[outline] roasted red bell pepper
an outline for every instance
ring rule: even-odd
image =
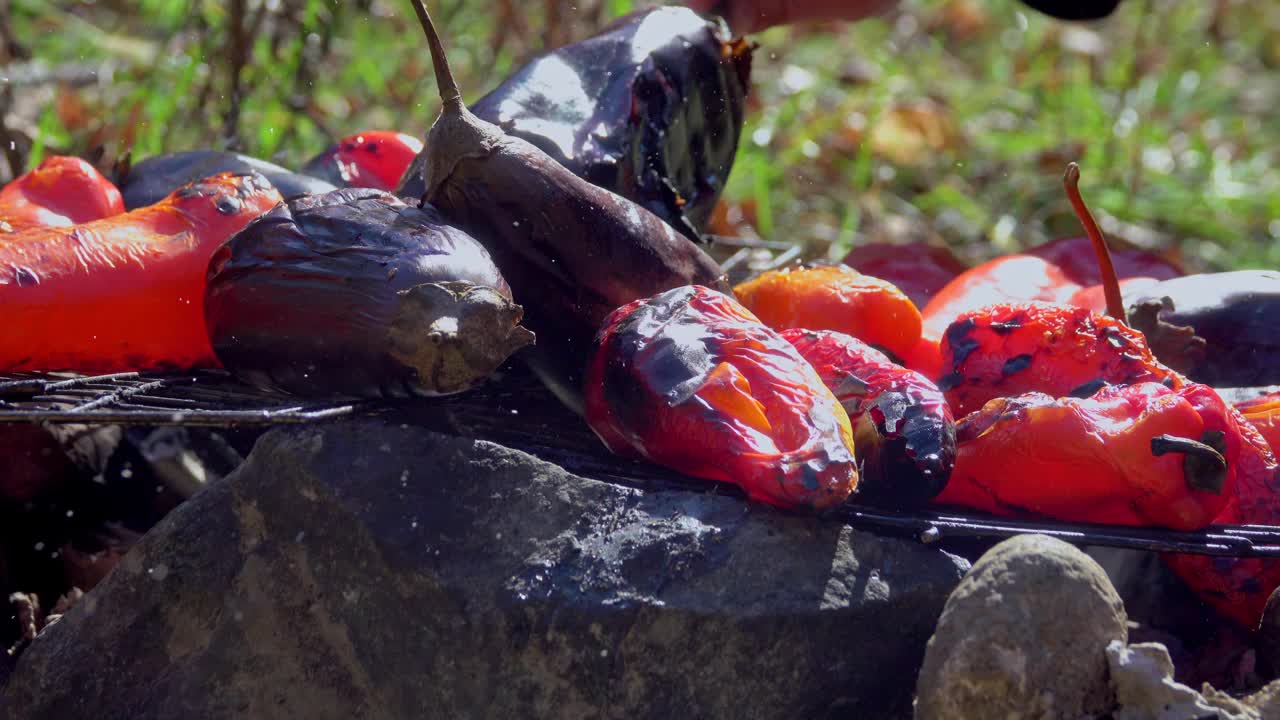
[[[701,286],[684,286],[624,305],[609,315],[596,339],[596,348],[584,382],[586,419],[611,452],[648,459],[693,476],[739,485],[751,499],[781,507],[821,510],[843,503],[858,484],[850,423],[844,410],[816,372],[791,345],[727,295]]]
[[[947,248],[924,242],[897,244],[880,242],[861,245],[851,249],[842,262],[861,273],[888,281],[904,292],[918,308],[925,307],[931,298],[945,286],[969,268]]]
[[[902,291],[887,281],[862,274],[845,265],[819,265],[811,267],[766,272],[735,287],[734,292],[741,303],[767,325],[777,330],[795,328],[844,332],[900,358],[910,351],[920,338],[920,315],[918,309]]]
[[[397,187],[405,171],[423,147],[422,141],[410,135],[393,131],[368,131],[345,137],[306,163],[302,169],[302,173],[323,179],[338,187],[363,187],[389,191]]]
[[[854,449],[861,465],[858,500],[889,505],[918,505],[938,494],[948,481],[955,458],[955,430],[953,418],[941,391],[927,378],[890,361],[887,356],[852,336],[837,332],[790,329],[781,333],[813,367],[844,407],[854,429]]]
[[[91,164],[79,158],[66,156],[50,156],[33,169],[5,185],[0,191],[0,232],[18,232],[32,228],[69,226],[113,216],[125,212],[120,191]]]
[[[1280,391],[1235,403],[1234,406],[1242,415],[1261,435],[1273,452],[1280,446]]]
[[[1163,557],[1171,569],[1199,596],[1223,615],[1251,630],[1257,628],[1269,597],[1280,585],[1280,561],[1272,559],[1220,557],[1194,554],[1170,554]],[[1274,454],[1263,437],[1245,416],[1236,415],[1243,440],[1237,464],[1237,479],[1235,491],[1225,507],[1214,519],[1214,524],[1247,524],[1280,527],[1280,477]]]
[[[1155,360],[1142,334],[1114,319],[1087,310],[1039,303],[1004,304],[961,315],[945,332],[941,349],[944,374],[939,383],[958,417],[976,411],[993,398],[1014,396],[1029,392],[1042,392],[1054,397],[1088,396],[1105,384],[1124,385],[1148,381],[1163,382],[1176,389],[1184,383],[1181,377]]]
[[[0,236],[0,307],[4,308],[4,332],[0,332],[0,371],[53,371],[103,372],[216,365],[203,320],[204,277],[215,248],[282,199],[260,174],[221,174],[183,187],[159,203],[135,211],[71,227],[40,229]]]
[[[1208,386],[1191,384],[1175,391],[1157,382],[1105,388],[1089,398],[1055,398],[1039,392],[997,399],[957,422],[957,459],[950,481],[935,502],[977,509],[1005,516],[1039,516],[1071,521],[1154,526],[1183,530],[1203,529],[1225,508],[1237,485],[1237,465],[1243,442],[1238,424],[1221,397]]]

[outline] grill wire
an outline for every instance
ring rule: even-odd
[[[581,419],[571,414],[526,372],[508,367],[499,378],[469,392],[449,397],[408,401],[317,400],[266,392],[241,384],[222,371],[163,374],[124,373],[95,376],[48,374],[0,375],[0,423],[61,423],[146,426],[245,427],[264,428],[374,416],[411,423],[436,431],[493,442],[527,452],[580,475],[645,491],[675,490],[742,497],[733,486],[688,478],[650,464],[610,455]],[[1280,557],[1280,526],[1220,525],[1193,532],[1057,521],[1037,518],[1009,519],[971,511],[901,510],[850,502],[829,513],[829,518],[864,530],[911,537],[925,543],[997,539],[1025,533],[1046,534],[1075,544],[1232,557]],[[1259,389],[1223,392],[1228,399],[1257,394]]]

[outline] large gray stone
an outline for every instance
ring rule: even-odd
[[[183,717],[430,718],[717,718],[908,717],[917,668],[946,598],[967,569],[967,562],[925,545],[866,534],[835,523],[790,516],[725,496],[682,492],[647,493],[578,477],[521,452],[374,419],[276,431],[263,437],[242,469],[198,494],[151,531],[106,580],[29,646],[0,698],[0,717],[45,718]]]

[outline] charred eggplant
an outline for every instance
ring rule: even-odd
[[[269,162],[237,153],[205,150],[172,153],[151,157],[120,171],[115,181],[123,197],[126,209],[132,210],[156,203],[178,188],[206,177],[223,172],[245,173],[256,172],[265,177],[285,199],[308,193],[322,193],[335,189],[334,185],[319,178],[299,174]]]
[[[751,68],[751,48],[746,41],[732,39],[724,22],[706,20],[687,8],[659,7],[624,16],[594,36],[536,57],[470,108],[475,115],[532,144],[582,178],[640,204],[697,242],[730,173],[741,135]],[[402,180],[401,195],[418,198],[426,191],[421,179],[422,155]]]
[[[1181,330],[1178,343],[1152,343],[1156,355],[1163,362],[1184,371],[1192,380],[1219,386],[1250,386],[1280,383],[1280,272],[1260,270],[1242,270],[1229,272],[1198,274],[1163,281],[1127,298],[1135,326],[1151,337],[1166,337]]]
[[[475,239],[445,221],[431,206],[414,207],[384,191],[355,188],[298,197],[271,210],[221,247],[210,262],[205,309],[206,327],[220,362],[240,378],[256,386],[299,394],[385,397],[449,394],[465,390],[483,380],[511,355],[534,339],[520,324],[522,309],[511,302],[511,291],[483,247]]]
[[[699,284],[730,292],[719,265],[691,241],[655,215],[627,199],[585,181],[526,140],[508,135],[466,109],[449,69],[441,42],[421,1],[412,0],[430,45],[443,107],[426,140],[423,199],[484,244],[511,286],[516,299],[528,305],[528,326],[538,335],[538,344],[528,356],[534,369],[568,406],[581,412],[582,379],[594,336],[608,314],[622,305],[680,286]]]

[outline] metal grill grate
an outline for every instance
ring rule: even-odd
[[[504,376],[468,393],[442,398],[395,403],[375,402],[314,401],[263,392],[238,383],[222,371],[207,371],[176,375],[121,374],[89,377],[46,375],[0,375],[0,423],[31,422],[222,427],[300,424],[375,414],[444,433],[490,441],[530,453],[580,475],[643,490],[676,490],[741,496],[733,486],[685,477],[650,464],[610,455],[585,424],[556,401],[534,378],[519,370],[509,370]],[[1280,558],[1280,527],[1234,525],[1189,532],[1032,519],[999,518],[976,512],[941,510],[895,510],[850,503],[832,512],[830,518],[863,530],[913,537],[922,542],[997,539],[1025,533],[1046,534],[1075,544],[1221,556]],[[1234,397],[1257,395],[1260,389],[1233,390]]]

